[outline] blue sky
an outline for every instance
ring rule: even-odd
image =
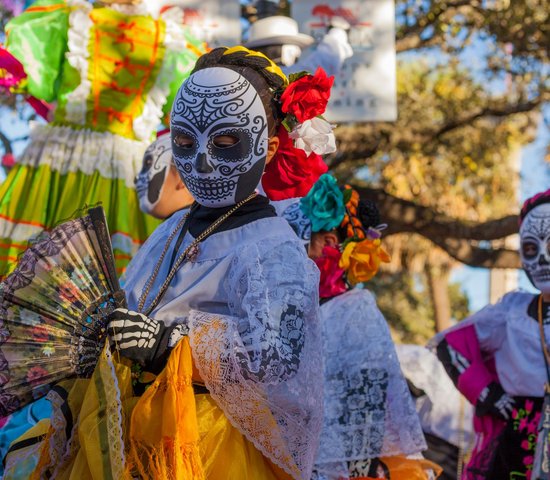
[[[521,183],[519,195],[521,202],[533,195],[550,187],[550,164],[545,161],[546,150],[550,144],[550,127],[541,120],[535,141],[523,148],[521,154]],[[470,299],[470,307],[472,311],[477,311],[489,302],[489,270],[481,268],[461,267],[453,271],[452,280],[461,283],[462,288]],[[519,287],[531,291],[535,291],[522,270],[520,270],[519,281]],[[550,106],[546,106],[544,113],[546,118],[550,118]]]

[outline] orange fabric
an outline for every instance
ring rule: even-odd
[[[205,479],[199,452],[199,435],[193,388],[191,380],[192,370],[191,349],[186,336],[173,351],[164,370],[160,374],[135,405],[130,422],[130,452],[128,456],[128,463],[130,470],[136,469],[142,479]]]
[[[404,456],[393,456],[389,457],[381,457],[380,460],[383,464],[380,472],[376,474],[381,476],[374,477],[357,477],[357,480],[428,480],[427,470],[432,470],[436,473],[436,478],[441,474],[442,470],[437,464],[425,459],[411,459]]]
[[[166,367],[135,405],[130,422],[130,451],[128,458],[129,470],[137,469],[142,479],[191,479],[200,480],[205,479],[199,452],[199,435],[194,394],[192,384],[192,358],[188,339],[186,336],[172,352]]]

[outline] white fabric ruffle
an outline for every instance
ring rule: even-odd
[[[91,83],[88,78],[89,56],[89,50],[88,46],[90,39],[90,31],[93,25],[90,15],[93,6],[88,2],[84,0],[69,0],[68,5],[72,8],[69,17],[68,44],[68,50],[66,53],[66,58],[68,62],[73,68],[79,72],[80,78],[80,83],[77,88],[67,95],[66,112],[66,119],[70,122],[79,125],[84,125],[86,122],[87,100],[90,94],[91,88]]]
[[[265,241],[261,244],[245,246],[235,258],[224,282],[228,294],[230,315],[192,311],[189,318],[191,347],[198,369],[213,398],[236,428],[252,441],[258,450],[296,479],[310,480],[321,425],[322,393],[320,339],[316,326],[317,294],[311,287],[317,285],[317,273],[312,266],[306,267],[307,259],[302,248],[296,249],[296,242]]]
[[[97,173],[106,178],[123,180],[128,188],[134,188],[134,179],[141,166],[147,143],[128,139],[108,132],[97,132],[87,129],[77,130],[70,127],[34,124],[31,131],[29,144],[22,154],[18,159],[19,164],[35,167],[47,165],[53,170],[65,174],[79,171],[85,174],[90,175]]]
[[[24,243],[42,233],[43,229],[42,227],[34,225],[16,222],[4,218],[0,218],[0,238],[10,238],[13,242]]]
[[[187,44],[184,34],[183,15],[183,10],[178,7],[171,7],[161,14],[161,18],[165,23],[165,53],[162,65],[153,85],[146,98],[141,115],[140,115],[133,120],[133,128],[136,138],[143,140],[151,140],[151,136],[161,122],[163,114],[163,108],[166,102],[170,89],[170,85],[176,73],[175,66],[169,59],[171,50],[176,53],[186,48]]]

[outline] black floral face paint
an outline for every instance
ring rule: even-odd
[[[236,204],[252,193],[259,184],[265,166],[268,147],[268,127],[265,109],[257,91],[246,78],[231,69],[220,67],[215,67],[195,72],[180,88],[172,109],[171,122],[172,148],[176,165],[187,187],[198,203],[211,207],[221,207]]]

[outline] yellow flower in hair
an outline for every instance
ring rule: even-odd
[[[354,241],[350,241],[345,247],[339,262],[339,267],[346,271],[346,278],[353,287],[359,283],[368,281],[377,273],[381,262],[388,263],[391,258],[390,256],[381,245],[380,239],[372,239],[368,238],[358,242]]]

